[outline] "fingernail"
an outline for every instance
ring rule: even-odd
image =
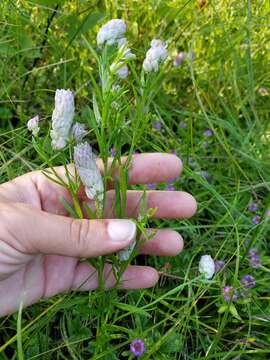
[[[109,224],[108,225],[108,232],[110,239],[114,242],[124,242],[126,243],[130,241],[135,238],[136,232],[136,226],[134,222],[130,220],[122,219],[124,220],[110,220]]]

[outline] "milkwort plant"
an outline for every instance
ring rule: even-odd
[[[75,95],[70,89],[57,89],[55,93],[55,104],[49,129],[44,129],[38,115],[28,121],[28,130],[32,132],[32,138],[34,147],[44,163],[44,173],[49,179],[66,188],[71,193],[72,203],[63,198],[60,200],[71,217],[81,219],[86,216],[91,219],[112,216],[119,218],[126,218],[126,196],[128,185],[128,172],[132,157],[137,145],[150,122],[150,106],[159,86],[162,74],[158,70],[167,57],[166,43],[154,38],[142,64],[138,67],[140,75],[138,75],[134,61],[136,57],[128,46],[128,42],[125,36],[126,30],[126,25],[123,20],[113,19],[101,27],[97,35],[97,49],[93,48],[84,36],[83,38],[98,67],[98,79],[90,73],[92,90],[92,102],[87,108],[85,113],[75,119]],[[120,283],[121,276],[136,254],[141,234],[146,241],[152,236],[146,232],[149,218],[153,216],[155,209],[146,209],[145,196],[144,192],[137,206],[139,215],[136,221],[137,229],[137,237],[129,247],[116,254],[88,260],[97,269],[99,289],[107,285],[103,275],[104,265],[109,262],[112,266],[112,270],[116,286]],[[106,206],[108,193],[112,186],[115,192],[114,201],[111,210]],[[64,166],[65,174],[60,174],[52,164],[52,159],[57,160],[59,164]],[[124,160],[120,158],[124,152],[126,156]],[[82,185],[86,196],[82,197]],[[102,167],[102,176],[97,163]],[[99,158],[95,155],[97,151]]]

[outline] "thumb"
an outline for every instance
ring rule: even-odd
[[[18,204],[1,203],[0,206],[0,239],[4,240],[7,244],[19,251],[24,253],[33,254],[38,253],[80,257],[94,257],[114,252],[119,250],[130,244],[136,235],[136,226],[134,222],[126,219],[92,220],[84,219],[80,220],[52,214],[39,210],[33,208],[28,205],[18,203]]]

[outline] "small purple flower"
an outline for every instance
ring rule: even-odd
[[[208,141],[204,141],[202,144],[202,147],[206,149],[207,148],[209,147],[209,142]]]
[[[159,131],[160,131],[162,126],[160,122],[156,122],[153,124],[153,128]]]
[[[173,64],[176,67],[180,66],[185,59],[186,57],[186,53],[182,51],[183,52],[179,52],[174,59]]]
[[[170,191],[175,191],[175,186],[172,184],[167,184],[165,188],[165,190]]]
[[[199,173],[203,179],[204,179],[209,182],[213,181],[212,180],[212,176],[206,171],[203,171],[199,172]]]
[[[257,225],[260,221],[261,218],[260,215],[255,215],[252,219],[252,223],[255,225]]]
[[[116,147],[112,147],[110,150],[110,153],[112,157],[115,157],[117,152],[115,148]]]
[[[147,187],[149,190],[155,190],[157,186],[157,184],[155,183],[150,183],[152,184],[148,184]]]
[[[238,297],[237,292],[232,286],[227,285],[222,289],[222,293],[225,301],[227,302],[231,300],[232,301],[236,301]]]
[[[258,251],[257,248],[251,248],[248,253],[248,254],[250,265],[252,268],[257,269],[260,267],[260,256]]]
[[[179,124],[179,127],[183,129],[187,128],[187,123],[185,121],[181,121]]]
[[[249,203],[248,210],[251,212],[255,212],[258,210],[258,206],[257,203],[251,203],[250,205]]]
[[[211,129],[206,129],[203,133],[204,136],[206,137],[210,137],[214,134],[213,133]]]
[[[225,267],[225,262],[222,260],[217,260],[213,263],[215,263],[215,272],[219,272],[221,270]]]
[[[133,354],[134,356],[139,357],[145,352],[145,345],[143,340],[141,339],[134,339],[130,344],[130,350]]]
[[[268,211],[267,209],[264,215],[264,217],[267,218],[265,219],[270,218],[270,209],[268,209]]]
[[[255,287],[256,283],[255,278],[253,276],[249,275],[244,275],[246,276],[243,276],[241,280],[241,284],[246,288],[251,288]]]

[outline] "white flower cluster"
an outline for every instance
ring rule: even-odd
[[[128,260],[136,244],[136,239],[134,239],[127,247],[122,250],[119,251],[118,254],[121,261],[125,261]]]
[[[40,129],[38,125],[39,125],[39,117],[37,114],[36,116],[32,118],[27,122],[27,126],[28,130],[32,132],[33,136],[37,136],[38,133]]]
[[[91,146],[86,142],[79,144],[74,147],[74,161],[75,167],[85,188],[86,195],[90,199],[97,199],[100,203],[103,201],[104,187],[101,175],[99,170],[96,164],[96,157],[92,151]]]
[[[71,132],[72,133],[72,137],[76,143],[80,143],[83,138],[83,137],[87,135],[87,131],[85,125],[77,122],[73,125]]]
[[[200,260],[199,265],[199,272],[202,274],[204,274],[206,279],[211,279],[213,276],[215,272],[215,265],[214,261],[210,255],[203,255]]]
[[[111,64],[110,69],[112,73],[116,73],[122,79],[127,77],[129,72],[127,65],[123,63],[125,60],[129,60],[135,58],[135,56],[132,52],[131,49],[127,47],[127,40],[124,35],[126,31],[126,25],[124,21],[120,19],[113,19],[102,26],[97,35],[97,44],[102,46],[105,42],[109,45],[118,45],[118,52],[123,52],[122,57],[123,61]]]
[[[150,72],[154,71],[157,72],[159,68],[159,64],[165,61],[168,55],[166,48],[166,44],[160,40],[154,39],[151,42],[151,48],[147,51],[146,56],[143,63],[143,68],[145,72]]]
[[[109,45],[118,44],[119,40],[124,37],[123,35],[125,34],[126,30],[126,25],[124,21],[120,19],[112,19],[101,27],[97,35],[97,43],[99,46],[104,44],[105,42]]]
[[[75,111],[74,104],[74,94],[69,90],[60,89],[62,90],[57,89],[55,95],[55,107],[53,111],[52,118],[52,131],[51,129],[52,147],[55,149],[61,149],[65,146],[68,139],[71,126]]]

